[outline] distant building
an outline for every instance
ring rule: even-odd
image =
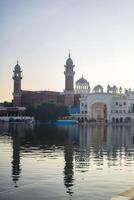
[[[64,94],[59,92],[49,91],[32,91],[22,90],[21,103],[22,106],[37,105],[38,105],[44,102],[54,102],[64,104]]]
[[[22,105],[21,99],[22,95],[21,86],[21,80],[22,78],[21,73],[22,73],[19,63],[18,65],[18,61],[17,59],[17,63],[14,69],[13,74],[14,72],[13,76],[14,84],[13,99],[13,105],[18,107]]]
[[[69,51],[69,56],[67,60],[66,61],[65,70],[64,75],[65,73],[65,87],[64,92],[48,91],[35,91],[23,90],[21,87],[21,82],[22,78],[21,73],[22,73],[21,68],[17,60],[17,63],[14,68],[13,75],[14,84],[13,97],[13,106],[23,106],[36,105],[40,104],[44,102],[54,102],[64,104],[68,106],[70,106],[74,105],[76,97],[75,99],[74,94],[74,76],[75,72],[73,70],[74,66]]]
[[[23,90],[21,87],[21,82],[22,78],[21,74],[22,72],[18,60],[13,72],[14,87],[13,96],[13,106],[17,107],[24,106],[26,107],[30,105],[38,105],[44,102],[54,102],[63,104],[69,107],[70,114],[76,119],[80,121],[96,121],[113,122],[118,123],[129,122],[134,121],[134,91],[126,90],[123,94],[122,87],[118,88],[114,85],[112,88],[109,84],[107,87],[107,91],[105,93],[101,85],[95,86],[92,91],[89,83],[83,76],[75,82],[75,89],[74,86],[74,77],[75,73],[74,68],[75,66],[69,52],[69,55],[66,61],[64,74],[65,76],[65,81],[64,92],[48,91],[35,91]]]
[[[65,98],[65,105],[69,106],[72,105],[70,106],[74,105],[74,76],[75,74],[74,69],[75,65],[73,65],[73,61],[70,56],[70,51],[69,53],[69,57],[66,62],[65,69],[65,73],[64,71],[65,77],[65,88],[64,92]]]
[[[100,85],[95,86],[91,92],[87,92],[87,91],[88,90],[83,87],[87,84],[88,87],[87,81],[86,80],[82,82],[83,86],[80,87],[84,89],[81,92],[80,99],[80,111],[77,113],[72,113],[72,116],[82,122],[88,121],[91,122],[106,122],[119,123],[130,122],[134,123],[134,91],[129,90],[125,90],[124,94],[123,92],[122,94],[122,88],[120,87],[119,89],[115,86],[112,87],[108,85],[107,87],[107,91],[105,93],[102,86]]]

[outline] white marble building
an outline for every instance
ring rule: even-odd
[[[121,87],[118,89],[115,85],[111,87],[110,85],[107,86],[107,90],[105,92],[101,85],[98,85],[93,88],[93,90],[91,90],[89,83],[86,79],[82,78],[84,77],[82,76],[83,77],[76,82],[75,94],[80,94],[80,113],[76,113],[72,114],[73,117],[78,120],[84,122],[82,121],[97,122],[95,121],[103,122],[124,123],[128,123],[129,122],[134,123],[134,90],[132,91],[131,89],[123,91]]]

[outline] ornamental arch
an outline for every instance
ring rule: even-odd
[[[110,121],[110,116],[112,101],[112,97],[111,95],[103,94],[102,93],[100,94],[91,95],[89,98],[88,106],[89,112],[89,119],[101,120]]]
[[[96,120],[97,121],[102,121],[100,120],[105,121],[107,120],[107,105],[105,103],[99,102],[95,102],[97,103],[92,104],[91,111],[91,118]]]

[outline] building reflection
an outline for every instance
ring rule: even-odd
[[[128,165],[132,167],[134,163],[134,127],[132,126],[89,126],[81,125],[61,127],[53,126],[40,126],[30,127],[23,124],[10,124],[10,126],[5,125],[4,124],[4,129],[1,129],[4,133],[4,130],[9,133],[12,139],[12,146],[13,150],[12,161],[12,179],[16,188],[18,185],[22,170],[21,163],[21,158],[28,155],[26,153],[32,151],[32,156],[38,157],[38,156],[43,158],[51,156],[50,154],[55,155],[56,149],[59,150],[64,151],[64,158],[63,175],[64,185],[68,194],[71,200],[74,192],[73,188],[75,183],[75,171],[81,173],[89,170],[90,166],[93,166],[100,169],[104,169],[104,166],[107,167],[121,166]],[[57,151],[57,157],[59,151]]]
[[[134,146],[134,127],[132,126],[79,126],[78,128],[79,146],[76,153],[75,158],[75,165],[77,169],[84,168],[86,169],[84,170],[88,170],[88,166],[91,164],[95,164],[97,166],[103,166],[104,162],[104,158],[108,166],[122,165],[122,159],[126,161],[128,157],[132,156],[133,161],[134,159],[133,151],[131,151]]]
[[[67,192],[70,196],[71,197],[73,193],[72,187],[73,185],[74,180],[73,177],[74,174],[73,169],[73,156],[74,150],[72,145],[67,144],[65,147],[64,152],[65,165],[64,170],[64,184],[67,189]]]
[[[6,133],[7,135],[9,131],[9,123],[3,122],[5,123],[1,122],[0,123],[0,134]]]
[[[18,187],[18,182],[20,177],[21,171],[21,161],[20,163],[21,155],[21,145],[23,140],[25,140],[25,135],[27,128],[24,124],[9,124],[9,133],[11,134],[12,140],[12,147],[13,151],[12,156],[12,179],[14,183],[14,187]]]
[[[19,136],[17,127],[13,127],[14,130],[12,130],[12,139],[13,143],[12,145],[13,149],[12,164],[12,179],[14,183],[14,186],[17,187],[18,187],[17,183],[19,180],[21,171],[20,164],[20,138]]]

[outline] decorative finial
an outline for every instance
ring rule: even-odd
[[[122,92],[122,87],[120,87],[119,89],[120,95]]]
[[[82,73],[82,77],[83,79],[83,75]]]
[[[71,57],[70,50],[69,48],[69,59]]]
[[[18,57],[17,58],[17,66],[19,64]]]

